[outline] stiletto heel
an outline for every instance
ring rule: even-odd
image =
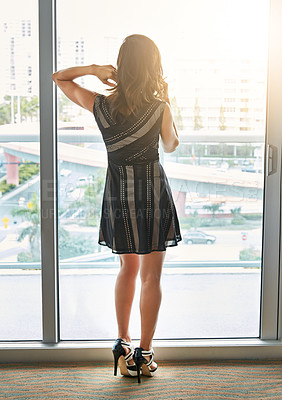
[[[141,383],[140,376],[140,370],[142,367],[142,374],[148,376],[154,376],[156,373],[158,366],[158,365],[154,368],[150,367],[153,361],[154,351],[152,347],[151,350],[145,350],[141,347],[136,347],[134,352],[133,359],[136,365],[137,369],[138,384],[139,383]],[[150,360],[149,361],[144,357],[146,356],[150,356]]]
[[[117,374],[118,360],[121,354],[118,351],[114,350],[113,349],[114,359],[114,376],[118,375]]]
[[[121,338],[117,338],[112,348],[112,350],[114,357],[114,374],[116,377],[117,373],[117,368],[119,364],[121,374],[123,375],[130,376],[136,376],[137,374],[137,370],[136,365],[132,365],[128,363],[130,359],[133,359],[134,346],[131,343],[127,342]],[[131,350],[128,352],[127,356],[124,347],[126,347]]]
[[[136,365],[137,369],[137,373],[138,383],[141,383],[140,375],[141,375],[140,371],[141,371],[142,362],[138,362],[137,360]]]

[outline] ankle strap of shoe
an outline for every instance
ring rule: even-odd
[[[152,347],[150,350],[142,350],[142,354],[143,356],[147,356],[154,355],[154,351]]]
[[[120,338],[121,339],[116,339],[120,341],[121,345],[126,346],[124,347],[132,348],[132,344],[128,342],[127,342],[124,340]]]

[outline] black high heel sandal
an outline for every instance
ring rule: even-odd
[[[132,359],[133,359],[134,347],[134,345],[128,342],[127,342],[121,338],[117,338],[119,339],[116,339],[115,343],[112,348],[112,350],[114,357],[114,374],[116,377],[117,373],[117,368],[119,364],[121,374],[127,376],[136,376],[137,374],[137,369],[136,365],[132,365],[127,362]],[[123,346],[124,346],[130,349],[129,353],[127,355]]]
[[[142,367],[142,374],[148,376],[153,376],[155,375],[158,368],[158,364],[155,368],[150,367],[153,361],[154,355],[154,351],[152,347],[150,350],[145,350],[141,347],[136,347],[134,352],[133,359],[135,363],[137,368],[137,372],[138,382],[139,384],[141,382],[140,377],[141,374],[140,371]],[[146,356],[150,356],[150,360],[149,361],[144,357]]]

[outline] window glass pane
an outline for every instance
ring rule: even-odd
[[[170,183],[181,225],[183,240],[175,247],[167,248],[162,280],[163,296],[155,338],[259,337],[262,238],[264,154],[267,68],[268,1],[236,0],[153,2],[145,0],[141,3],[120,0],[118,9],[114,1],[99,4],[84,0],[77,2],[58,0],[58,69],[76,65],[101,64],[115,64],[119,48],[125,36],[135,33],[145,34],[154,40],[161,52],[164,71],[168,83],[172,109],[180,138],[180,144],[174,153],[163,153],[160,145],[161,160]],[[107,161],[106,149],[92,114],[71,103],[58,90],[58,135],[60,194],[60,237],[61,339],[112,339],[117,335],[114,302],[114,286],[119,267],[119,258],[108,249],[97,244]],[[132,312],[131,334],[134,339],[140,337],[139,303],[140,283],[138,279]],[[106,95],[106,87],[95,77],[88,76],[76,80],[83,86]]]
[[[41,268],[40,245],[40,197],[39,120],[38,65],[38,13],[37,0],[28,0],[24,2],[17,0],[11,0],[2,7],[0,18],[0,52],[1,56],[0,71],[1,82],[0,87],[0,208],[1,212],[0,231],[0,288],[1,310],[0,340],[41,340],[42,336],[41,327]]]

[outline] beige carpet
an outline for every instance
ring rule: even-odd
[[[25,364],[21,363],[9,364],[0,364],[0,399],[20,399],[24,400],[31,399],[106,399],[110,400],[121,399],[175,399],[179,400],[188,399],[277,399],[282,400],[282,360],[247,360],[241,361],[236,360],[232,361],[215,361],[159,362],[158,374],[153,377],[141,376],[141,383],[137,384],[137,378],[121,376],[118,369],[118,376],[113,376],[113,363],[92,362],[68,363],[39,363]]]

